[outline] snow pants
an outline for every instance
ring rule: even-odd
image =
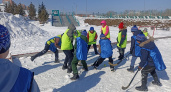
[[[96,44],[93,44],[93,46],[95,54],[98,54],[97,48]],[[91,46],[92,45],[88,45],[88,52],[89,50]]]
[[[78,74],[78,72],[77,68],[78,62],[79,61],[76,56],[75,54],[72,61],[72,68],[73,74]],[[84,69],[88,69],[87,66],[87,64],[85,60],[81,60],[81,62],[83,66]]]

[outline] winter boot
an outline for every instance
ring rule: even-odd
[[[162,85],[159,80],[157,74],[156,73],[152,75],[154,80],[153,82],[152,80],[152,83],[153,85],[162,86]]]
[[[33,61],[36,57],[35,56],[31,56],[31,61]]]
[[[112,67],[110,64],[110,70],[114,72],[115,71],[116,71],[113,65]]]
[[[60,63],[59,59],[55,59],[55,63]]]
[[[85,67],[81,68],[85,71],[88,71],[88,68],[83,68]]]
[[[68,68],[66,64],[65,63],[62,67],[63,71],[64,70]]]
[[[141,91],[148,91],[148,88],[147,87],[139,86],[135,88],[136,90]]]
[[[74,74],[73,77],[69,78],[72,80],[75,80],[79,78],[79,75],[78,74]]]
[[[71,73],[72,71],[72,67],[70,66],[68,66],[67,73]]]
[[[131,67],[126,70],[130,72],[133,73],[134,73],[134,66],[129,66]]]

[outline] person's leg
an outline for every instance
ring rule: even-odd
[[[55,54],[55,63],[59,63],[60,62],[58,58],[58,49],[56,49]]]
[[[113,56],[109,57],[109,62],[113,64],[113,61],[112,57]],[[110,65],[111,72],[112,71],[114,71],[114,69],[115,71],[114,66]]]
[[[88,50],[87,54],[88,53],[91,46],[92,45],[88,45],[88,49],[87,52]]]
[[[71,73],[72,72],[72,68],[71,63],[73,59],[73,54],[71,50],[68,50],[68,68],[67,73]]]
[[[96,44],[93,44],[94,49],[96,56],[98,53]]]
[[[93,68],[97,68],[105,59],[106,58],[99,57],[94,63],[95,64],[91,65],[95,67]]]
[[[68,62],[68,51],[67,50],[63,50],[64,53],[66,57],[65,56],[65,60],[62,68],[64,70],[68,68],[67,64]]]
[[[150,66],[148,66],[148,65],[144,67],[141,72],[142,76],[142,85],[137,87],[136,86],[136,90],[143,91],[148,91],[148,89],[146,85],[147,84],[147,80],[148,74],[152,72],[154,68]]]
[[[81,60],[81,62],[85,71],[89,71],[88,70],[87,64],[85,60]]]
[[[35,55],[33,56],[31,56],[31,61],[32,61],[36,58],[43,55],[44,54],[49,50],[49,46],[51,45],[46,44],[43,50]]]
[[[124,54],[125,48],[121,48],[120,51],[120,57],[121,55],[120,59],[121,61],[124,57]]]
[[[73,75],[74,76],[69,79],[74,80],[75,80],[79,78],[78,72],[77,68],[78,60],[76,57],[76,55],[74,55],[71,65],[72,65]]]
[[[151,72],[152,78],[153,76],[154,81],[152,81],[152,84],[159,86],[163,86],[162,85],[159,80],[156,72],[155,69]]]
[[[132,56],[130,67],[131,68],[126,69],[130,72],[134,72],[134,65],[137,58],[137,57]]]

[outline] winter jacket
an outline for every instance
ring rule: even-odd
[[[18,66],[9,61],[10,60],[4,59],[0,59],[0,92],[40,92],[39,88],[33,77],[34,73],[24,68]]]
[[[152,57],[150,56],[150,52],[144,49],[141,49],[141,56],[140,56],[141,62],[139,64],[140,67],[145,67],[145,65],[154,66],[154,63]],[[155,43],[151,41],[147,42],[148,40],[146,40],[147,43],[144,44],[143,42],[142,43],[140,43],[140,45],[142,48],[150,49],[151,50],[155,48]],[[150,39],[149,39],[150,40]],[[142,45],[143,44],[143,45]]]
[[[131,55],[135,57],[135,38],[134,40],[133,36],[137,36],[139,34],[143,32],[140,30],[137,31],[136,30],[131,38],[131,42],[130,53],[133,54]]]
[[[126,48],[127,40],[127,29],[122,29],[124,30],[120,30],[118,34],[117,40],[118,44],[117,42],[117,47],[122,48]]]
[[[109,28],[106,24],[106,22],[104,22],[104,26],[102,26],[101,31],[102,35],[103,33],[110,41],[110,33]]]
[[[51,46],[49,48],[52,52],[56,52],[56,49],[59,48],[60,50],[61,46],[61,35],[60,35],[53,37],[49,39],[46,43],[47,44]]]

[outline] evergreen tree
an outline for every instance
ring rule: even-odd
[[[21,4],[22,3],[19,3],[18,8],[18,13],[23,16],[25,15],[25,12]]]
[[[48,19],[49,15],[44,4],[43,5],[43,1],[41,5],[39,5],[38,16],[38,18],[40,23],[45,23]]]
[[[32,3],[31,1],[31,4],[29,6],[29,15],[30,19],[34,19],[36,15],[36,11],[35,7]]]
[[[14,3],[13,7],[14,5],[14,10],[13,14],[16,15],[14,14],[19,14],[19,10],[17,5]]]

